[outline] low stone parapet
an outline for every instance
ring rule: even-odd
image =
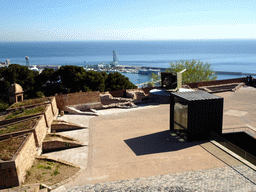
[[[32,165],[36,155],[40,155],[42,150],[42,144],[46,135],[51,129],[51,124],[53,120],[57,117],[58,111],[56,103],[55,98],[52,98],[50,103],[45,105],[47,106],[42,114],[38,114],[31,119],[37,118],[36,122],[33,127],[26,130],[23,130],[0,135],[0,141],[19,136],[19,137],[26,136],[26,138],[22,143],[17,151],[11,160],[5,160],[7,161],[0,160],[0,187],[1,189],[13,186],[17,186],[23,183],[25,179],[26,172]],[[14,125],[20,122],[20,118],[19,121],[8,122],[0,127],[4,127],[10,125]],[[25,117],[28,119],[22,119],[23,122],[32,118]]]
[[[139,89],[129,89],[127,90],[126,91],[126,97],[131,98],[135,101],[141,101],[145,96],[146,98],[146,95],[143,90]]]
[[[28,170],[32,165],[36,155],[37,155],[37,149],[34,137],[35,137],[33,132],[27,135],[26,138],[21,145],[11,160],[7,161],[1,161],[0,164],[0,187],[1,189],[14,186],[17,186],[24,182],[26,174],[26,170]]]
[[[43,144],[43,152],[51,152],[53,151],[62,150],[75,147],[79,147],[83,146],[82,143],[81,143],[77,141],[69,141],[61,140],[63,141],[59,140],[53,140],[51,141],[44,141]]]
[[[70,130],[83,129],[84,127],[80,125],[74,123],[68,122],[61,120],[54,120],[52,124],[51,123],[51,128],[52,132],[54,131],[58,132],[59,131],[66,131]]]

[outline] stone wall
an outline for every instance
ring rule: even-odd
[[[43,151],[46,152],[58,150],[68,149],[69,148],[82,146],[83,145],[77,142],[69,141],[60,141],[56,140],[54,141],[44,141],[43,144]]]
[[[34,137],[34,133],[29,133],[14,156],[11,161],[4,161],[0,163],[0,189],[13,186],[17,186],[21,184],[25,180],[26,172],[32,165],[35,158],[36,153],[37,155],[37,150]]]
[[[58,110],[55,97],[52,97],[51,100],[51,102],[47,104],[38,104],[34,105],[26,106],[24,108],[30,108],[32,106],[47,105],[45,110],[46,112],[29,115],[13,119],[4,120],[0,121],[0,126],[14,122],[26,119],[32,117],[40,115],[44,113],[47,115],[47,122],[51,123],[52,118],[56,118],[58,114]],[[19,108],[14,108],[9,110],[7,111],[11,111],[19,109]],[[20,107],[21,108],[23,108],[24,107]],[[50,109],[47,108],[51,107],[50,108]]]
[[[47,127],[50,128],[51,123],[54,117],[53,110],[52,109],[52,105],[50,105],[48,104],[45,109],[44,112],[45,117],[46,119]]]
[[[84,128],[84,126],[82,126],[69,122],[57,120],[57,121],[52,123],[51,128],[52,131],[64,131],[80,129]]]
[[[161,88],[159,87],[144,87],[146,88],[141,88],[144,92],[146,95],[150,94],[150,90],[155,89]]]
[[[196,88],[204,86],[219,85],[223,84],[238,83],[246,82],[246,78],[236,78],[234,79],[221,80],[209,81],[196,82],[192,83],[187,83],[188,86],[192,88]]]
[[[101,109],[102,107],[102,106],[101,102],[96,102],[98,103],[91,103],[78,105],[74,105],[71,107],[75,107],[74,108],[79,110],[82,111],[86,111],[90,109]]]
[[[141,101],[146,95],[143,90],[139,89],[127,89],[126,92],[126,96],[127,98],[131,98],[135,101]]]
[[[51,104],[47,104],[44,114],[40,115],[33,129],[9,134],[1,135],[0,139],[6,139],[6,137],[21,135],[27,133],[28,135],[16,153],[11,161],[0,161],[0,188],[4,188],[13,186],[17,186],[23,183],[25,179],[26,172],[32,165],[36,155],[40,155],[42,148],[42,144],[46,134],[50,131],[50,127],[53,120],[58,115],[58,111],[56,103],[54,97]]]
[[[51,101],[51,104],[54,117],[57,117],[58,113],[57,102],[56,104],[56,99],[54,96]]]
[[[5,162],[1,162],[0,167],[0,189],[1,189],[13,186],[17,186],[19,185],[19,181],[16,167],[15,162],[16,161],[3,161]]]
[[[120,104],[123,103],[132,102],[132,99],[130,98],[114,97],[112,96],[113,95],[109,93],[111,92],[104,92],[106,93],[102,93],[100,96],[102,105],[118,104],[119,102]]]
[[[125,97],[126,93],[126,90],[119,90],[117,91],[109,91],[110,94],[114,97]]]
[[[93,92],[86,92],[72,93],[61,95],[56,95],[56,100],[57,106],[59,110],[64,110],[64,107],[67,106],[77,105],[89,103],[95,103],[100,102],[100,93],[99,91],[95,91]]]
[[[16,169],[18,174],[19,184],[21,184],[25,181],[26,171],[29,170],[32,165],[36,155],[37,155],[37,149],[34,137],[34,133],[30,133],[23,143],[23,144],[18,151],[13,159],[14,159],[16,165]]]
[[[43,141],[45,137],[48,132],[48,129],[46,120],[44,116],[45,115],[41,115],[34,128],[35,138],[37,147],[40,147],[41,146]]]
[[[18,121],[25,120],[29,118],[38,116],[44,113],[36,113],[38,114],[29,115],[17,118],[4,120],[0,121],[0,126],[6,125],[7,124],[14,123]]]

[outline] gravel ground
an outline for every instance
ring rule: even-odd
[[[214,169],[204,170],[192,172],[187,172],[171,174],[159,176],[155,176],[144,178],[139,178],[135,179],[118,181],[102,183],[93,184],[81,186],[77,186],[66,190],[66,191],[71,192],[97,192],[102,191],[106,192],[119,191],[139,191],[143,192],[152,191],[187,191],[185,192],[194,191],[233,191],[231,192],[238,191],[256,191],[256,172],[244,165],[238,165],[238,166],[218,168]]]

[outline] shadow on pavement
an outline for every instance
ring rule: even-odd
[[[137,156],[151,154],[167,152],[175,151],[201,144],[206,142],[208,141],[192,142],[187,142],[182,139],[178,136],[173,136],[171,135],[169,130],[165,131],[159,132],[156,133],[143,136],[130,139],[124,141]]]

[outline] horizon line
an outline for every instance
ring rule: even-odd
[[[118,42],[125,41],[206,41],[223,40],[256,40],[256,38],[212,38],[194,39],[185,38],[181,39],[140,39],[122,40],[111,40],[107,39],[89,40],[49,40],[51,41],[43,40],[35,40],[23,41],[19,40],[19,41],[11,40],[3,41],[5,40],[0,40],[0,43],[9,43],[7,42],[15,43],[38,42],[113,42],[120,41]]]

